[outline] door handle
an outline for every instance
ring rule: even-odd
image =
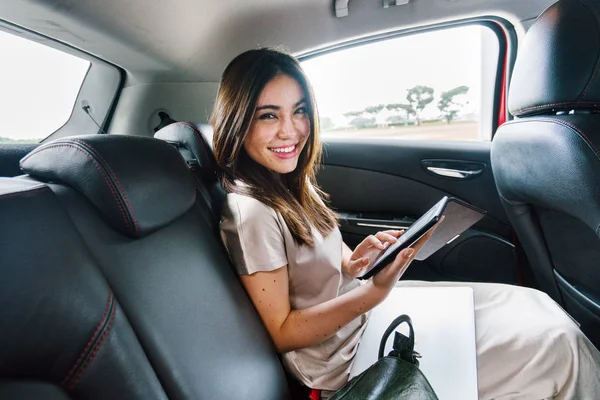
[[[439,159],[425,159],[421,161],[422,167],[429,173],[446,178],[453,179],[471,179],[483,173],[487,167],[487,165],[481,162],[457,160]]]
[[[450,168],[446,168],[427,166],[427,170],[433,173],[441,176],[454,178],[463,179],[475,176],[481,174],[483,171],[483,169],[475,170],[463,170]]]

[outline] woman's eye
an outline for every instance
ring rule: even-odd
[[[268,120],[275,119],[276,117],[274,114],[270,113],[266,113],[259,116],[258,119],[263,120]]]
[[[307,110],[306,107],[301,107],[297,109],[295,113],[297,114],[301,114],[302,115],[307,114]]]

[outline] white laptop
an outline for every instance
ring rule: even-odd
[[[440,400],[474,400],[478,399],[477,380],[476,347],[473,293],[471,287],[401,287],[393,290],[386,300],[372,311],[351,370],[350,377],[356,376],[377,361],[379,343],[385,330],[396,317],[404,313],[411,317],[415,333],[415,350],[422,355],[419,367],[430,383]],[[389,338],[384,355],[388,354],[392,347],[393,333]],[[397,330],[408,336],[407,325],[403,323]]]

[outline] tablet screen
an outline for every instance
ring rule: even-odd
[[[380,253],[370,264],[361,277],[365,279],[375,274],[386,265],[393,260],[398,253],[403,249],[410,246],[428,231],[439,219],[448,199],[449,198],[445,197],[437,203],[426,213],[411,225],[408,230],[401,235],[396,242]]]
[[[376,274],[394,259],[400,251],[412,245],[431,229],[443,215],[443,220],[436,229],[414,258],[416,260],[424,260],[447,244],[453,241],[465,231],[478,221],[485,216],[486,212],[460,200],[455,198],[444,197],[421,217],[411,225],[407,231],[393,244],[379,253],[365,270],[360,279],[367,279]]]
[[[372,264],[375,264],[389,253],[393,253],[397,249],[403,246],[408,241],[410,241],[409,246],[419,239],[419,238],[428,231],[422,231],[424,227],[431,223],[433,219],[440,216],[440,212],[443,208],[446,202],[447,198],[444,198],[433,207],[425,214],[412,224],[407,231],[402,234],[395,243],[391,245],[378,256]]]

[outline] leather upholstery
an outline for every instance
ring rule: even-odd
[[[176,122],[165,127],[158,131],[153,137],[163,140],[174,145],[181,153],[186,160],[193,175],[198,182],[197,189],[200,193],[199,197],[209,209],[215,225],[220,221],[223,206],[226,194],[222,188],[218,179],[218,168],[212,147],[213,130],[210,125],[187,122]]]
[[[134,399],[255,399],[276,400],[288,398],[287,382],[277,354],[256,312],[239,282],[213,225],[203,218],[207,206],[193,200],[193,181],[181,157],[173,147],[159,140],[108,135],[70,139],[25,158],[24,167],[38,177],[0,178],[0,314],[0,393],[14,393],[25,396],[41,393],[49,398]],[[180,216],[156,225],[153,234],[134,236],[130,230],[115,228],[96,198],[111,192],[103,186],[95,188],[100,173],[93,165],[102,159],[101,171],[115,175],[136,212],[146,196],[159,196],[163,208],[173,202]],[[91,147],[84,157],[71,146]],[[183,197],[192,199],[191,207],[181,205]],[[153,163],[142,169],[138,161]],[[190,197],[186,184],[192,186]]]
[[[133,241],[106,226],[82,196],[75,191],[63,186],[54,189],[110,282],[171,399],[253,399],[259,393],[261,399],[281,399],[286,390],[286,381],[274,348],[260,320],[238,280],[224,248],[212,227],[203,217],[198,205],[172,224],[147,237]]]
[[[596,131],[600,124],[600,115],[568,115],[549,118],[522,118],[502,126],[502,134],[495,139],[494,152],[501,155],[502,159],[497,161],[503,166],[495,172],[495,178],[502,187],[502,196],[513,205],[521,205],[537,198],[536,205],[564,213],[580,220],[594,232],[600,235],[600,157],[596,147],[600,140],[600,132]]]
[[[45,393],[56,398],[61,392],[80,399],[166,399],[165,394],[118,302],[71,222],[48,186],[37,182],[5,178],[0,178],[0,252],[2,259],[0,274],[0,377],[4,383],[0,386],[0,397],[19,393],[19,398],[32,398],[35,393]],[[7,385],[13,380],[32,381],[31,385]],[[45,387],[34,386],[35,381],[47,383]]]
[[[72,399],[62,389],[57,386],[48,383],[32,382],[0,382],[0,399],[33,399],[56,400],[67,400]]]
[[[529,30],[518,55],[510,91],[511,110],[518,118],[501,126],[494,137],[491,158],[496,183],[504,206],[522,244],[539,286],[558,302],[582,325],[582,329],[596,345],[600,345],[600,239],[600,70],[600,2],[588,0],[561,0],[543,13]]]
[[[23,171],[40,180],[65,183],[75,188],[83,194],[95,205],[114,228],[132,237],[142,237],[155,231],[183,215],[193,204],[195,195],[193,182],[175,150],[160,140],[131,136],[90,135],[56,140],[40,146],[21,160],[20,164]]]
[[[24,156],[36,148],[39,144],[30,144],[12,143],[4,144],[0,143],[0,177],[10,177],[20,175],[22,173],[19,167],[19,160]]]
[[[562,110],[581,109],[600,110],[600,42],[598,38],[600,34],[600,3],[596,0],[558,1],[543,13],[541,17],[531,26],[519,48],[519,52],[510,84],[508,104],[511,114],[515,116],[523,116],[535,114],[545,114]]]
[[[8,381],[10,382],[0,382],[0,399],[33,399],[56,400],[67,400],[72,399],[66,393],[65,391],[55,385],[37,382],[14,382]]]
[[[199,124],[188,122],[176,122],[157,131],[154,136],[157,139],[163,140],[178,146],[184,147],[192,153],[194,159],[197,160],[205,175],[215,175],[218,170],[215,158],[212,151],[212,144],[213,130],[211,126],[207,124]]]

